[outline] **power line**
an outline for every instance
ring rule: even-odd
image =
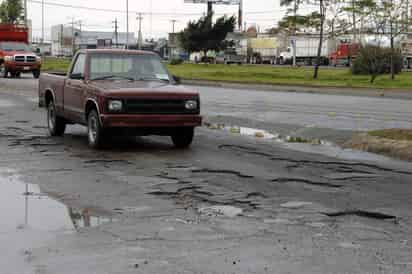
[[[120,13],[124,14],[126,12],[123,10],[113,9],[97,8],[93,7],[65,4],[46,1],[48,2],[44,2],[44,5],[49,6],[62,7],[66,8],[79,9],[93,11],[105,12],[116,13]],[[201,16],[205,13],[181,13],[159,12],[150,12],[129,11],[132,13],[141,13],[142,15],[171,16],[175,15],[178,16]],[[287,7],[282,9],[272,10],[256,11],[244,12],[245,15],[250,14],[263,14],[276,13],[285,12],[289,10]],[[42,4],[42,1],[38,0],[28,0],[29,2],[37,4]],[[216,13],[216,15],[223,15],[227,13]],[[237,12],[233,12],[234,14]]]

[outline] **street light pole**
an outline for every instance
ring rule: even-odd
[[[126,29],[127,29],[126,34],[126,49],[128,49],[129,43],[129,2],[130,1],[126,0],[126,22],[127,26]]]

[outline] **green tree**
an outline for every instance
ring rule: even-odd
[[[20,22],[23,18],[24,19],[22,15],[23,11],[23,5],[21,0],[4,0],[0,5],[0,22],[3,23],[15,24]]]
[[[228,46],[228,42],[225,39],[228,33],[234,31],[236,20],[234,16],[230,17],[225,16],[218,18],[214,24],[212,22],[212,18],[213,14],[209,14],[202,17],[197,21],[193,21],[189,22],[187,26],[183,31],[179,33],[179,39],[183,48],[190,53],[199,51],[204,53],[205,56],[208,50],[212,50],[219,51],[224,49]]]

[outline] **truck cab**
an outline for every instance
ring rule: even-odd
[[[20,77],[21,73],[32,73],[35,78],[39,78],[41,66],[41,58],[34,54],[28,44],[28,29],[23,26],[10,25],[0,24],[0,71],[2,77],[7,78],[10,74],[11,78]]]

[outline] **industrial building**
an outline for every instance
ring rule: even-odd
[[[118,32],[117,35],[113,32],[89,31],[84,31],[78,28],[74,28],[61,25],[52,26],[51,35],[52,39],[51,48],[51,54],[54,56],[71,56],[76,49],[88,49],[111,48],[116,47],[121,48],[125,48],[127,43],[130,45],[137,45],[137,40],[132,32],[128,34],[123,32]]]

